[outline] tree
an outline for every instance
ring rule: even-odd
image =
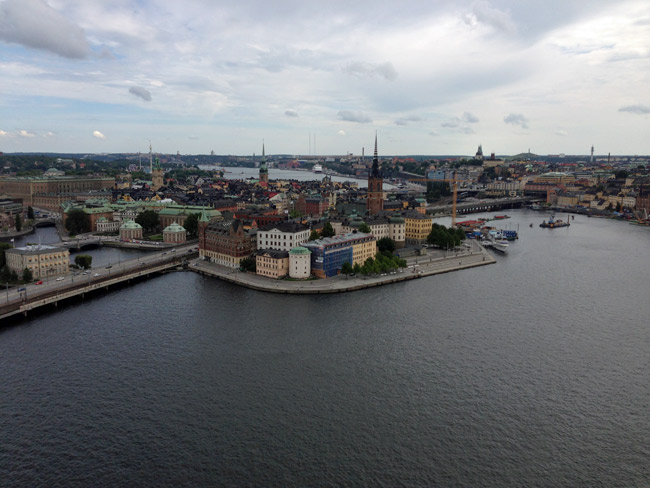
[[[330,222],[329,221],[325,223],[321,232],[321,236],[324,237],[331,237],[335,236],[335,232]]]
[[[158,213],[152,210],[146,210],[140,213],[136,217],[135,222],[141,225],[147,232],[152,232],[156,230],[160,223]]]
[[[16,231],[21,231],[22,229],[22,219],[20,214],[17,214],[15,218],[15,227]]]
[[[79,209],[74,209],[67,213],[67,217],[65,221],[65,228],[72,234],[76,234],[88,232],[91,230],[91,225],[89,216],[83,210]]]
[[[0,268],[2,268],[6,263],[6,259],[5,252],[7,249],[11,249],[13,247],[12,245],[8,243],[0,242]]]
[[[33,280],[33,276],[32,272],[29,268],[25,268],[23,271],[22,276],[22,280],[25,282],[29,282]]]
[[[317,230],[313,229],[310,234],[309,241],[311,241],[319,239],[321,237]]]
[[[256,273],[256,259],[253,257],[248,257],[243,259],[242,259],[240,263],[240,269],[244,271]]]
[[[396,248],[395,241],[388,237],[383,237],[377,241],[377,248],[379,252],[383,253],[387,252],[392,254]]]
[[[88,255],[81,254],[75,256],[75,264],[80,268],[86,269],[90,269],[92,264],[92,256]]]
[[[198,229],[198,222],[200,215],[199,213],[194,213],[189,215],[186,219],[184,223],[184,227],[186,230],[188,235],[192,236],[196,236]]]
[[[289,216],[291,218],[298,218],[303,217],[303,214],[297,210],[295,209],[290,211]]]
[[[33,207],[32,206],[28,206],[27,213],[27,218],[31,220],[35,219]]]
[[[617,172],[616,170],[615,177],[617,179],[624,179],[628,177],[629,175],[629,173],[625,170],[618,170]]]
[[[370,227],[365,222],[361,224],[358,229],[359,231],[360,232],[369,234],[371,231]]]
[[[13,281],[12,276],[11,270],[7,266],[3,266],[0,272],[0,280],[4,283],[11,281]]]
[[[361,266],[357,263],[355,263],[353,267],[353,272],[356,274],[360,274],[361,272]]]
[[[345,261],[342,266],[341,272],[346,275],[346,277],[353,272],[353,269],[351,265],[348,261]]]

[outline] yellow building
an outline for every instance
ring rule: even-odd
[[[414,211],[409,211],[404,215],[405,225],[405,240],[407,245],[421,245],[425,243],[432,229],[433,222],[433,218]]]
[[[369,258],[373,258],[374,259],[377,253],[376,242],[376,238],[371,240],[362,240],[353,244],[353,258],[352,267],[356,264],[363,265],[365,261]]]
[[[62,275],[68,273],[69,269],[69,250],[57,247],[45,245],[31,245],[25,247],[9,249],[5,251],[6,263],[10,271],[15,271],[20,277],[26,267],[30,270],[34,279],[44,279],[49,277]]]
[[[260,250],[256,256],[256,274],[270,278],[277,279],[286,276],[289,272],[289,254],[287,251],[273,250]]]

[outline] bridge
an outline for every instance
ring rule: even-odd
[[[54,218],[39,218],[34,220],[33,227],[48,227],[55,226],[56,222]]]
[[[514,198],[508,198],[470,202],[465,202],[457,203],[456,210],[458,214],[464,214],[489,211],[518,208],[540,200],[538,197],[518,197]],[[427,212],[433,214],[449,214],[452,210],[452,205],[444,205],[440,206],[431,206],[427,207]]]
[[[92,269],[85,274],[79,273],[66,276],[60,281],[49,279],[47,283],[40,285],[33,284],[6,291],[6,302],[0,291],[0,302],[5,301],[0,307],[0,324],[21,315],[26,316],[31,312],[49,307],[57,307],[60,302],[82,298],[88,295],[107,291],[109,288],[124,285],[184,266],[188,259],[196,257],[199,253],[188,246],[176,248],[175,252],[164,252],[122,262],[118,265]]]
[[[101,237],[83,237],[85,238],[73,239],[68,240],[56,245],[57,247],[61,247],[72,250],[80,250],[85,248],[89,248],[102,246],[102,241]]]

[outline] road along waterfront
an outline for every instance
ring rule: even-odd
[[[650,234],[647,229],[620,222],[576,216],[570,228],[549,230],[536,227],[545,216],[530,211],[512,212],[511,226],[520,223],[520,238],[496,264],[350,293],[315,295],[285,295],[264,293],[193,273],[171,273],[77,303],[0,330],[0,479],[10,486],[568,486],[645,486],[650,478],[650,424],[647,420],[650,329],[647,325]]]

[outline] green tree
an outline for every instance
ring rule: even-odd
[[[295,209],[293,210],[291,210],[289,214],[289,217],[293,219],[294,218],[299,218],[303,217],[303,214],[297,210]]]
[[[6,283],[10,281],[13,281],[11,272],[8,266],[4,265],[1,269],[0,274],[0,280],[2,283]]]
[[[615,177],[617,179],[624,179],[628,177],[629,175],[628,171],[624,170],[618,170],[617,172],[616,170]]]
[[[139,224],[148,232],[154,232],[158,227],[160,223],[158,213],[152,210],[146,210],[140,213],[136,217],[135,222]]]
[[[310,234],[309,241],[311,241],[319,239],[321,236],[318,232],[317,230],[313,229]]]
[[[361,272],[361,266],[357,263],[355,263],[353,267],[353,272],[356,274],[360,274]]]
[[[335,236],[335,232],[330,222],[328,220],[324,225],[320,235],[323,237],[331,237]]]
[[[244,271],[251,272],[256,272],[256,259],[253,257],[248,257],[243,259],[242,259],[240,263],[240,269]]]
[[[32,206],[28,206],[27,213],[27,218],[31,220],[35,219],[33,207]]]
[[[0,268],[4,267],[6,263],[6,259],[5,252],[7,249],[11,249],[13,247],[10,243],[0,242]]]
[[[383,253],[387,252],[392,254],[395,251],[396,247],[395,241],[388,237],[383,237],[377,241],[377,248],[379,252]]]
[[[15,227],[16,231],[21,231],[22,229],[22,219],[20,214],[17,214],[15,217]]]
[[[78,234],[88,232],[91,230],[90,216],[80,209],[74,209],[67,213],[67,217],[65,221],[65,227],[69,233],[74,234]]]
[[[369,234],[371,231],[370,227],[365,222],[361,224],[358,229],[359,231],[360,232]]]
[[[86,269],[90,269],[92,264],[92,256],[83,254],[80,254],[75,256],[75,264],[80,268]]]
[[[342,266],[341,272],[346,275],[346,279],[353,271],[353,269],[351,265],[348,261],[345,261]]]
[[[25,282],[30,282],[33,280],[33,276],[32,272],[29,268],[25,268],[23,271],[22,276],[22,280]]]
[[[185,221],[183,226],[186,230],[188,235],[192,236],[196,236],[198,231],[198,223],[200,215],[199,213],[193,213],[188,216]]]

